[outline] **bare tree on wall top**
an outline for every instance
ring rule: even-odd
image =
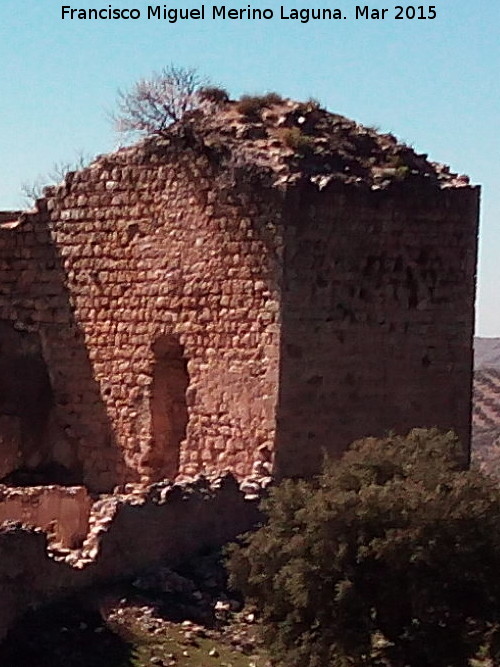
[[[145,79],[141,79],[128,91],[118,91],[118,110],[113,117],[118,131],[130,134],[162,134],[169,125],[181,119],[185,113],[198,107],[200,102],[199,93],[207,83],[193,68],[184,68],[171,65]]]

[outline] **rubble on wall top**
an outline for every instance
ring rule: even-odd
[[[239,497],[246,502],[257,503],[266,495],[266,490],[273,482],[272,478],[254,475],[239,482],[230,471],[204,475],[200,474],[193,477],[180,476],[174,481],[166,479],[152,484],[142,483],[128,483],[115,489],[112,494],[102,494],[93,502],[90,513],[87,534],[82,544],[73,548],[65,547],[57,541],[56,533],[18,521],[0,521],[0,539],[4,533],[23,532],[36,532],[45,536],[48,556],[55,561],[63,561],[75,569],[82,569],[95,562],[100,552],[102,539],[112,528],[117,515],[121,510],[136,506],[161,506],[192,499],[209,500],[226,492],[232,493],[234,498]],[[0,502],[17,497],[27,504],[36,503],[38,495],[42,493],[59,497],[87,494],[86,487],[63,487],[56,485],[37,487],[12,488],[0,484]]]
[[[22,211],[0,211],[0,229],[13,229],[20,224],[20,218]]]
[[[45,209],[47,199],[63,192],[86,173],[95,170],[111,170],[119,164],[160,162],[173,155],[184,155],[187,148],[197,151],[230,175],[232,184],[249,172],[264,178],[266,184],[282,189],[306,179],[321,190],[333,183],[349,184],[374,190],[385,190],[393,184],[426,184],[439,189],[472,187],[468,176],[452,172],[447,165],[428,160],[428,154],[421,154],[389,133],[382,133],[376,128],[362,125],[344,116],[326,111],[314,100],[299,102],[271,93],[263,96],[244,96],[239,100],[213,101],[205,99],[196,110],[187,112],[181,120],[131,146],[124,147],[113,153],[98,156],[88,167],[76,172],[68,172],[62,184],[44,187],[44,198],[38,200],[33,211],[0,211],[0,231],[14,229],[24,222],[27,214]],[[106,187],[111,187],[115,184],[111,179]]]
[[[44,188],[44,198],[50,198],[70,187],[86,173],[101,170],[112,172],[114,167],[134,163],[142,165],[155,162],[159,164],[173,156],[186,155],[186,150],[192,150],[209,159],[210,163],[229,175],[232,185],[239,180],[244,181],[250,173],[266,184],[284,190],[298,182],[308,181],[321,190],[333,183],[347,184],[374,190],[385,190],[393,184],[417,185],[422,183],[438,189],[472,187],[467,176],[452,172],[447,165],[430,161],[427,154],[420,154],[390,133],[381,133],[376,128],[364,126],[344,116],[326,111],[314,100],[299,102],[272,93],[259,97],[244,96],[239,100],[213,101],[209,99],[202,101],[198,109],[187,112],[181,120],[131,146],[123,147],[111,154],[100,155],[86,168],[78,172],[69,172],[61,184]],[[0,211],[0,227],[15,228],[24,218],[4,222]],[[35,212],[46,206],[45,199],[37,201]],[[113,187],[115,182],[110,180],[106,187]]]
[[[81,486],[61,486],[54,484],[34,486],[13,487],[0,483],[0,502],[16,498],[20,498],[24,501],[28,502],[43,494],[47,494],[60,492],[65,496],[70,497],[78,495],[82,493],[87,493],[85,487]]]
[[[255,165],[271,174],[274,185],[287,185],[305,177],[322,189],[332,181],[369,186],[373,190],[384,189],[395,182],[426,180],[440,188],[469,186],[469,177],[450,172],[449,167],[429,160],[427,154],[418,154],[409,146],[398,141],[394,135],[361,125],[343,116],[325,111],[315,100],[303,103],[281,98],[273,93],[262,97],[244,97],[237,101],[202,104],[199,110],[186,114],[183,120],[169,127],[158,137],[148,140],[172,143],[189,135],[207,150],[218,156],[221,163],[232,167]]]

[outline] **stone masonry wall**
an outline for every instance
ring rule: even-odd
[[[92,500],[84,487],[61,487],[50,485],[37,487],[21,488],[9,488],[5,486],[0,486],[0,524],[6,521],[13,521],[20,522],[27,526],[38,527],[53,534],[55,540],[67,548],[73,548],[81,544],[89,531],[89,518],[92,505]]]
[[[188,123],[169,134],[101,158],[82,172],[71,174],[16,225],[9,216],[0,227],[0,338],[8,343],[0,351],[0,397],[0,441],[5,444],[0,469],[3,478],[14,466],[44,470],[45,483],[87,484],[91,490],[104,491],[128,481],[147,481],[230,468],[240,478],[269,472],[276,449],[279,474],[310,474],[318,469],[324,449],[339,455],[355,438],[419,426],[454,428],[469,448],[478,193],[466,180],[400,146],[388,135],[373,138],[331,116],[330,136],[347,131],[363,156],[367,143],[376,156],[361,165],[352,160],[341,169],[351,180],[345,182],[319,159],[285,153],[279,135],[263,140],[263,127],[243,126],[231,106],[224,121],[236,123],[231,150],[217,120],[217,133],[200,135]],[[335,165],[345,144],[335,139]],[[283,119],[294,123],[294,111]]]
[[[396,184],[383,191],[333,186],[322,192],[307,184],[291,194],[287,203],[285,273],[282,302],[282,340],[277,455],[277,468],[280,475],[301,475],[318,470],[324,450],[338,456],[352,440],[368,435],[382,435],[387,431],[406,432],[413,427],[437,426],[457,431],[465,448],[469,448],[471,399],[476,253],[479,189],[470,187],[438,189],[423,182],[419,187]]]
[[[38,336],[51,383],[51,410],[44,423],[40,439],[49,444],[39,464],[56,461],[81,478],[92,490],[108,490],[119,483],[230,468],[240,477],[250,473],[260,448],[270,448],[274,437],[279,354],[278,310],[281,194],[260,188],[256,197],[250,184],[238,187],[228,175],[218,181],[217,166],[188,146],[149,150],[126,149],[97,161],[90,168],[68,176],[65,183],[51,190],[35,212],[23,215],[16,229],[0,229],[0,321],[13,327],[19,337]],[[151,408],[163,401],[153,394],[169,384],[154,374],[158,368],[174,369],[179,389],[163,398],[167,410],[172,412],[168,438],[155,434]],[[186,406],[179,405],[185,393]]]

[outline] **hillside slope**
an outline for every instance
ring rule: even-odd
[[[489,368],[500,369],[500,338],[488,338],[476,337],[474,340],[474,364],[475,370],[479,370]]]
[[[474,381],[472,431],[472,459],[488,472],[500,478],[500,338],[474,338]]]

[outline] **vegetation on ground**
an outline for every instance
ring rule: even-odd
[[[26,614],[10,631],[5,641],[0,644],[0,667],[152,667],[269,667],[269,661],[258,637],[256,616],[243,608],[239,596],[228,597],[225,574],[220,553],[209,553],[184,563],[177,572],[159,564],[130,581],[104,587],[100,586]]]
[[[267,667],[268,661],[262,648],[253,646],[244,650],[238,649],[224,637],[199,626],[191,626],[187,623],[183,624],[175,623],[160,624],[155,627],[154,618],[145,622],[134,609],[130,608],[127,614],[121,617],[120,622],[114,621],[113,626],[118,633],[128,638],[132,648],[129,663],[122,667],[144,667],[155,664],[160,666],[171,667]]]
[[[273,659],[287,667],[376,667],[466,667],[476,655],[499,665],[500,653],[500,492],[495,483],[477,471],[466,469],[466,459],[455,435],[417,428],[404,437],[392,435],[382,439],[369,438],[355,442],[341,461],[326,461],[323,474],[313,482],[287,480],[274,490],[264,505],[269,522],[232,549],[229,561],[232,582],[258,610],[263,628],[263,637]]]
[[[80,606],[74,599],[63,604],[53,605],[39,613],[28,615],[0,648],[0,664],[4,667],[149,667],[153,665],[160,667],[265,667],[269,664],[262,646],[243,640],[236,645],[229,639],[235,634],[244,632],[245,622],[235,616],[223,631],[209,629],[188,622],[180,623],[165,620],[162,616],[154,613],[154,607],[144,600],[130,604],[117,604],[108,618]]]

